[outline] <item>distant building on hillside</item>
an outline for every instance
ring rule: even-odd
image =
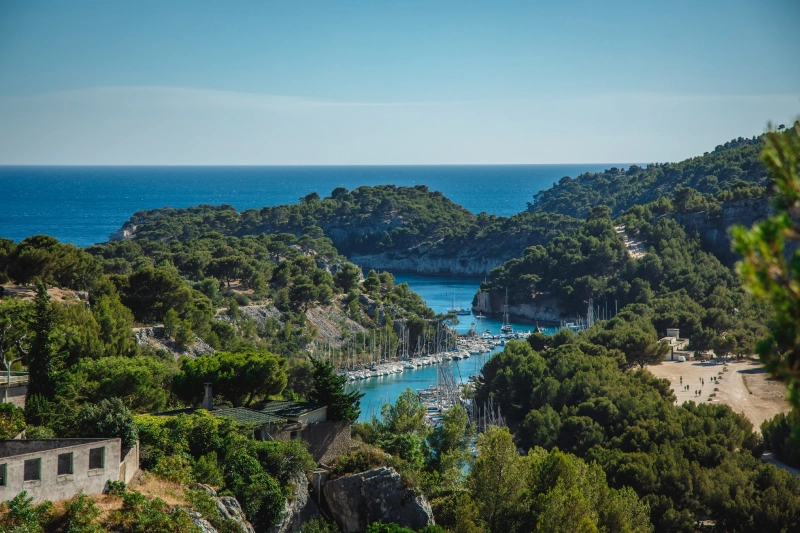
[[[680,338],[679,329],[677,328],[667,328],[667,335],[659,340],[670,345],[671,349],[669,354],[666,355],[665,360],[678,360],[678,358],[682,356],[687,359],[690,355],[689,352],[684,352],[684,350],[689,341],[690,340]]]
[[[119,481],[130,482],[139,469],[139,452],[138,445],[133,448],[123,449],[119,438],[105,439],[52,439],[6,440],[0,441],[0,501],[8,501],[24,490],[36,503],[46,500],[52,501],[69,499],[81,492],[88,495],[103,493],[107,489],[109,481]]]

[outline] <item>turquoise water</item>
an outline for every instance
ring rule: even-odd
[[[408,386],[413,390],[426,388],[436,383],[438,369],[434,366],[427,366],[412,370],[406,369],[402,374],[394,374],[352,382],[351,389],[357,389],[365,394],[361,401],[361,421],[369,420],[372,414],[378,415],[382,403],[393,403]],[[411,289],[420,294],[429,306],[437,312],[444,312],[453,305],[452,296],[455,292],[457,307],[471,307],[472,298],[479,286],[482,279],[454,278],[397,273],[395,277],[396,283],[407,282]],[[466,382],[469,376],[478,374],[482,367],[482,363],[503,347],[496,347],[492,354],[488,354],[482,358],[475,356],[465,360],[445,362],[441,365],[450,370],[458,381]],[[480,332],[489,329],[493,335],[499,334],[502,323],[502,317],[496,316],[481,320]],[[462,322],[455,328],[462,333],[469,331],[471,325],[477,318],[473,315],[459,317]],[[532,331],[535,325],[512,320],[511,323],[515,331]],[[540,323],[540,328],[549,334],[556,333],[555,325]]]
[[[623,165],[584,165],[427,166],[251,167],[20,167],[0,166],[0,236],[18,241],[28,236],[44,233],[82,247],[104,241],[137,211],[167,206],[184,207],[201,204],[231,204],[239,210],[297,202],[299,198],[313,191],[327,197],[334,188],[341,186],[351,189],[364,185],[393,184],[400,186],[426,185],[432,190],[437,190],[474,213],[484,212],[507,217],[524,210],[536,192],[550,187],[561,178]]]

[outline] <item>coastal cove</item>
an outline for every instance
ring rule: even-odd
[[[490,353],[483,356],[473,356],[468,359],[444,362],[438,366],[434,365],[405,370],[401,373],[376,377],[349,383],[349,389],[362,391],[360,422],[368,421],[373,415],[378,416],[382,405],[386,403],[394,403],[403,391],[409,388],[413,390],[424,389],[436,384],[438,368],[442,368],[447,372],[452,372],[457,382],[466,383],[471,375],[477,375],[486,361],[496,353],[502,351],[503,346],[495,346]],[[455,295],[455,306],[468,308],[483,279],[440,276],[427,276],[405,273],[395,273],[395,283],[408,283],[410,288],[421,296],[429,307],[438,313],[446,312],[453,304]],[[480,333],[488,329],[494,335],[499,334],[502,323],[502,317],[494,315],[482,319],[475,329]],[[476,321],[475,314],[459,316],[460,323],[454,328],[460,333],[466,333]],[[530,322],[523,322],[513,317],[510,322],[515,331],[532,331],[536,326]],[[539,327],[547,334],[554,334],[558,328],[552,323],[540,323]]]

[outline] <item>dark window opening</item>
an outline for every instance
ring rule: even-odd
[[[0,486],[7,486],[7,464],[3,464],[1,465],[0,466]]]
[[[58,454],[58,461],[57,474],[62,475],[73,474],[73,453],[68,453]]]
[[[104,468],[104,455],[105,447],[89,449],[89,470]]]
[[[36,481],[41,479],[41,459],[37,459],[24,460],[24,481]]]

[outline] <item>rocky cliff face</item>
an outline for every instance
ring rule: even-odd
[[[433,254],[420,254],[409,252],[408,254],[388,253],[369,255],[351,255],[349,259],[354,263],[360,266],[365,270],[374,269],[378,271],[385,270],[395,272],[407,272],[431,275],[446,275],[470,277],[482,277],[486,275],[495,267],[501,265],[508,259],[514,256],[510,252],[508,256],[494,257],[483,257],[479,255],[461,255],[453,257],[434,256]],[[523,250],[515,250],[519,255]]]
[[[522,318],[533,321],[558,321],[562,318],[560,310],[555,299],[544,295],[537,295],[531,302],[523,304],[509,306],[509,314],[513,317]],[[505,295],[499,292],[485,291],[480,291],[474,296],[472,309],[474,313],[495,314],[501,313],[505,300]]]
[[[318,508],[311,498],[308,488],[308,481],[304,473],[300,472],[294,477],[293,482],[296,488],[293,497],[287,499],[280,521],[269,529],[267,533],[296,533],[300,532],[303,524],[309,520],[319,516]]]
[[[432,510],[424,496],[415,494],[405,486],[398,473],[392,468],[383,467],[330,481],[324,485],[324,495],[336,521],[344,533],[353,533],[365,531],[368,525],[374,522],[394,523],[417,530],[434,523]]]
[[[731,266],[742,257],[732,251],[729,229],[732,225],[740,224],[749,228],[753,223],[766,219],[774,213],[768,198],[756,198],[724,203],[720,214],[715,215],[704,211],[686,214],[677,214],[671,215],[678,223],[685,227],[689,234],[697,232],[704,248],[715,255],[727,266]]]

